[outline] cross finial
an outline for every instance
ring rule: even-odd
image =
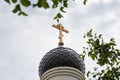
[[[59,41],[58,45],[60,46],[64,45],[63,40],[63,36],[62,31],[68,33],[69,31],[64,29],[64,28],[65,27],[60,24],[56,24],[58,25],[53,25],[53,27],[59,30],[59,35],[58,39],[59,37]]]

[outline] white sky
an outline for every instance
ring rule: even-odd
[[[27,11],[29,15],[28,17],[18,16],[17,15],[12,13],[12,5],[10,6],[2,0],[0,2],[0,80],[39,80],[38,71],[38,69],[39,63],[42,57],[50,50],[57,47],[58,38],[58,31],[50,26],[53,24],[57,24],[56,23],[53,19],[54,15],[56,14],[56,10],[47,9],[49,10],[37,9],[38,8],[34,9],[29,8]],[[81,1],[77,0],[73,3],[75,4],[70,4],[70,7],[65,10],[69,13],[64,14],[64,19],[61,20],[61,22],[70,33],[68,34],[64,34],[64,38],[65,46],[71,48],[75,50],[79,53],[82,53],[82,48],[85,44],[85,39],[84,41],[82,37],[85,32],[92,28],[93,28],[94,32],[101,33],[102,33],[106,41],[113,37],[115,38],[118,45],[118,48],[120,48],[120,41],[119,43],[120,37],[120,0],[88,0],[88,2],[86,6],[83,5]],[[86,66],[87,70],[88,69],[92,66],[89,61],[85,62]]]

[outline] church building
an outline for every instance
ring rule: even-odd
[[[64,29],[64,27],[60,24],[56,25],[53,25],[53,27],[57,28],[59,31],[59,38],[60,40],[58,44],[59,45],[58,47],[51,50],[49,52],[45,54],[40,63],[39,68],[39,74],[40,80],[85,80],[84,73],[85,75],[85,66],[81,58],[77,52],[72,49],[67,47],[63,47],[64,44],[62,40],[63,34],[62,36],[62,31],[68,33],[68,31]]]

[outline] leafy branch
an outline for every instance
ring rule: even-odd
[[[16,14],[17,12],[19,16],[20,15],[27,16],[29,15],[21,9],[21,6],[26,8],[32,6],[34,9],[35,7],[47,9],[52,8],[52,9],[59,8],[58,14],[57,12],[55,16],[53,19],[57,21],[59,24],[59,21],[62,17],[63,19],[63,13],[65,13],[67,12],[63,9],[68,8],[68,0],[52,0],[50,1],[54,4],[51,5],[51,4],[46,1],[48,0],[37,0],[37,3],[33,3],[29,0],[4,0],[9,4],[14,4],[15,6],[15,8],[11,11]],[[83,0],[83,4],[86,5],[87,0]],[[73,1],[75,0],[71,0]]]
[[[102,67],[105,66],[105,69],[100,70],[102,71],[97,71],[97,69],[98,68],[94,69],[94,72],[88,71],[87,74],[88,78],[89,76],[93,76],[93,78],[98,78],[98,80],[119,80],[120,78],[120,50],[115,48],[116,47],[116,43],[114,39],[115,38],[111,38],[109,42],[108,43],[104,42],[102,35],[103,34],[99,34],[99,35],[95,33],[93,35],[92,30],[92,29],[89,31],[85,34],[84,33],[84,38],[88,39],[87,40],[86,42],[88,45],[88,47],[83,47],[84,50],[83,51],[82,56],[81,54],[83,61],[85,57],[86,56],[90,57],[93,61],[96,61],[96,65],[97,64]]]

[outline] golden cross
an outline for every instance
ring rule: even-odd
[[[68,33],[69,31],[64,29],[64,28],[65,27],[60,24],[56,25],[53,25],[53,27],[59,30],[59,35],[58,39],[59,37],[59,41],[58,45],[60,46],[64,45],[63,40],[63,36],[62,31]]]

